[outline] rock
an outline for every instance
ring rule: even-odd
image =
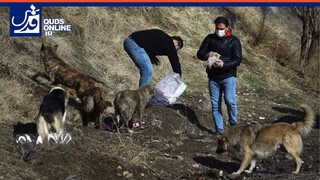
[[[117,170],[116,168],[117,172],[117,176],[122,176],[123,175],[122,172],[122,167],[121,166],[117,166]]]
[[[122,176],[126,176],[130,173],[128,171],[123,171]]]
[[[239,177],[241,175],[239,174],[232,174],[228,176],[230,179],[235,179]]]
[[[178,145],[176,146],[182,146],[183,144],[183,142],[182,141],[178,141],[176,144]]]
[[[199,168],[200,167],[199,164],[193,164],[192,167],[195,168]]]
[[[219,177],[223,177],[223,171],[221,169],[218,174]]]
[[[73,175],[69,175],[65,180],[81,180],[81,177],[80,176],[76,174],[71,174]],[[1,177],[1,179],[2,179],[2,178]]]
[[[267,172],[267,168],[260,167],[256,166],[258,167],[255,167],[254,171],[259,172],[258,174],[262,172]]]
[[[194,173],[198,176],[202,176],[203,173],[200,171],[198,171]]]
[[[37,77],[36,79],[39,83],[40,84],[50,84],[50,82],[45,78],[41,76]]]
[[[180,161],[185,159],[181,156],[177,156],[178,160],[180,160]]]
[[[132,178],[133,176],[133,174],[131,173],[129,173],[125,176],[128,178]]]

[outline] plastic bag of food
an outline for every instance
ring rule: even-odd
[[[182,80],[179,74],[177,73],[172,72],[158,83],[156,85],[154,89],[154,94],[152,98],[148,103],[148,105],[154,105],[167,106],[175,102],[178,97],[183,93],[186,88],[185,84]]]

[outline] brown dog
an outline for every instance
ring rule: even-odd
[[[128,123],[132,118],[134,114],[134,113],[138,113],[139,117],[139,121],[142,121],[143,117],[143,112],[147,103],[151,97],[153,95],[154,91],[152,86],[148,84],[145,84],[136,90],[125,90],[120,92],[116,94],[114,101],[115,114],[119,123],[121,119],[125,124],[128,132],[132,133],[133,131],[129,129]],[[119,118],[120,115],[120,120]]]
[[[53,46],[54,47],[42,45],[40,52],[41,60],[45,68],[45,73],[44,77],[47,77],[51,83],[56,84],[61,84],[70,88],[74,89],[77,93],[77,95],[81,101],[82,106],[80,109],[82,117],[83,125],[87,126],[90,121],[94,121],[97,128],[99,127],[99,118],[102,113],[107,107],[111,107],[113,105],[107,101],[107,97],[104,91],[100,88],[95,86],[94,82],[90,77],[80,73],[75,69],[71,67],[60,58],[56,53],[57,45]],[[36,74],[39,75],[40,73]]]
[[[303,143],[302,142],[301,135],[305,136],[311,131],[314,121],[314,115],[312,110],[309,106],[305,105],[301,105],[301,107],[305,113],[304,121],[296,122],[292,124],[286,123],[274,123],[276,124],[262,126],[258,125],[248,125],[241,127],[234,126],[230,128],[225,132],[218,138],[218,144],[217,153],[221,153],[229,149],[234,146],[240,145],[241,149],[243,149],[244,158],[238,171],[233,173],[230,177],[232,178],[236,177],[242,173],[246,169],[251,159],[249,170],[246,170],[247,173],[251,173],[256,163],[256,158],[261,159],[266,158],[275,152],[282,144],[287,151],[295,160],[297,165],[296,169],[293,173],[297,174],[300,170],[302,161],[300,157],[300,153],[302,152]]]
[[[81,112],[83,119],[83,126],[87,126],[89,122],[93,121],[95,122],[95,126],[96,128],[100,128],[100,122],[101,116],[104,110],[108,107],[112,107],[112,104],[105,98],[107,97],[105,93],[102,89],[98,87],[94,87],[93,89],[88,90],[84,92],[84,96],[82,99],[82,106],[83,108]]]

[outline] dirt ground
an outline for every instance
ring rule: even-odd
[[[145,109],[145,118],[146,124],[135,130],[131,137],[128,133],[120,133],[94,129],[93,124],[83,128],[78,114],[74,107],[69,107],[66,129],[70,132],[76,128],[80,132],[68,145],[38,145],[30,154],[28,162],[23,162],[19,148],[15,143],[12,135],[14,123],[0,122],[1,133],[0,140],[1,157],[0,168],[0,179],[66,179],[70,180],[89,179],[194,179],[202,180],[207,179],[228,179],[228,175],[237,170],[241,162],[241,157],[234,153],[226,153],[219,155],[214,152],[217,145],[216,138],[211,135],[214,130],[214,124],[211,112],[211,106],[208,93],[197,93],[185,92],[174,105],[168,107],[152,106]],[[237,95],[239,124],[258,122],[262,124],[268,124],[278,122],[292,122],[302,120],[304,115],[302,111],[298,106],[302,102],[299,96],[249,88],[250,89],[238,89]],[[303,139],[304,149],[301,155],[303,162],[300,174],[296,175],[290,174],[295,168],[295,161],[284,152],[279,151],[268,159],[258,161],[255,171],[251,174],[244,173],[237,179],[319,179],[319,115],[317,110],[319,106],[318,101],[311,98],[307,102],[312,106],[316,114],[316,125],[310,134]],[[225,121],[227,116],[225,107],[223,111]],[[104,117],[109,118],[110,114],[106,113]],[[224,128],[228,127],[227,121]],[[45,92],[39,90],[40,94]]]

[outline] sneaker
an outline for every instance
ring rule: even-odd
[[[230,126],[234,126],[238,124],[236,123],[230,123]]]
[[[218,137],[223,133],[219,132],[212,132],[214,133],[210,133],[210,136],[214,137]]]

